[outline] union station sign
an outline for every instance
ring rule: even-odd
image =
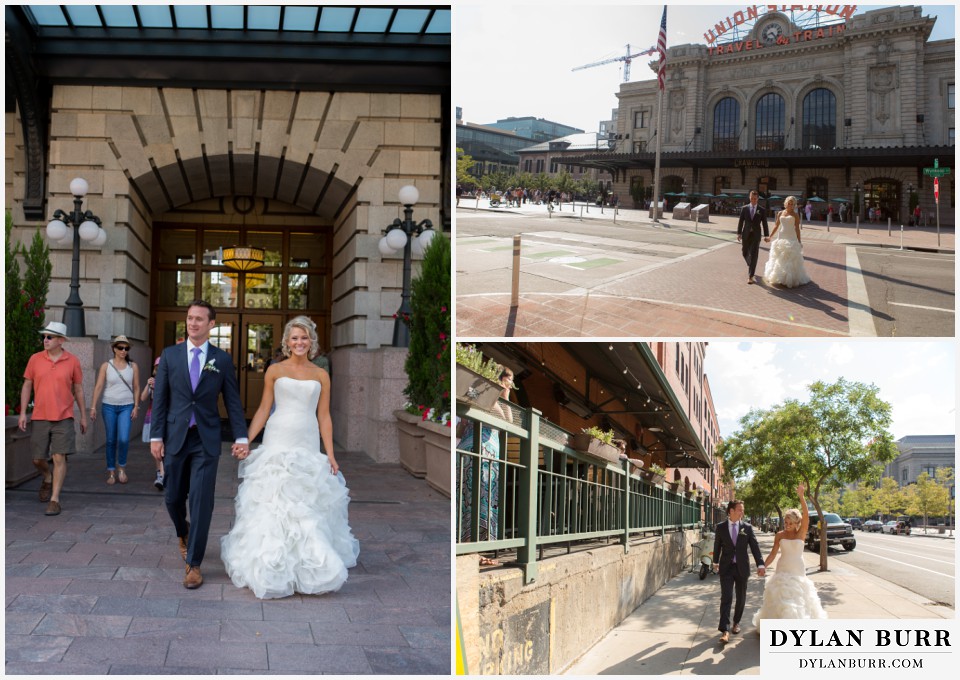
[[[715,23],[704,35],[710,56],[737,53],[841,36],[847,27],[845,23],[856,11],[857,5],[753,5],[737,11]],[[715,44],[728,33],[733,31],[735,36],[739,34],[741,27],[753,36],[749,40],[739,40],[735,38],[723,44]],[[801,19],[787,20],[788,11],[793,16],[800,12]],[[821,15],[825,15],[830,24],[825,25],[820,22]],[[809,20],[811,15],[817,20]]]

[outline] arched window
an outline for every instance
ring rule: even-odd
[[[802,149],[809,149],[816,148],[823,149],[833,149],[836,145],[836,99],[834,94],[826,88],[817,88],[808,93],[803,101],[802,120]]]
[[[737,151],[739,146],[739,125],[740,117],[739,102],[732,97],[726,97],[718,102],[714,110],[713,151]]]
[[[770,93],[763,96],[756,105],[756,117],[755,146],[756,150],[784,150],[785,108],[783,99],[779,94]]]

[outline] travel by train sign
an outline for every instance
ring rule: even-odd
[[[713,27],[704,33],[704,38],[708,46],[710,55],[730,54],[798,43],[838,37],[846,31],[846,22],[856,11],[857,5],[753,5],[737,11],[715,23]]]

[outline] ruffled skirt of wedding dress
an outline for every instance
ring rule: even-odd
[[[347,579],[347,568],[355,566],[359,552],[359,543],[352,535],[348,522],[348,489],[341,483],[342,477],[331,475],[328,459],[321,451],[297,447],[271,448],[265,445],[256,450],[240,464],[239,475],[242,479],[236,501],[236,520],[231,531],[221,539],[221,556],[228,575],[236,586],[249,588],[261,599],[286,597],[295,592],[313,594],[338,590]]]
[[[762,606],[753,619],[753,623],[759,632],[762,619],[826,619],[827,615],[822,606],[813,582],[807,576],[784,573],[776,573],[764,580],[764,590]]]
[[[811,281],[805,270],[802,249],[798,241],[792,239],[778,238],[772,242],[770,249],[769,256],[764,269],[764,279],[767,283],[780,285],[791,288],[807,283]]]

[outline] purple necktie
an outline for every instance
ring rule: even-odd
[[[731,539],[735,547],[737,543],[737,523],[731,523]],[[736,562],[735,552],[732,562]]]
[[[190,377],[192,389],[195,392],[200,379],[200,358],[201,348],[192,348],[193,358],[190,365]],[[188,427],[192,427],[196,425],[195,417],[192,413],[191,416]]]

